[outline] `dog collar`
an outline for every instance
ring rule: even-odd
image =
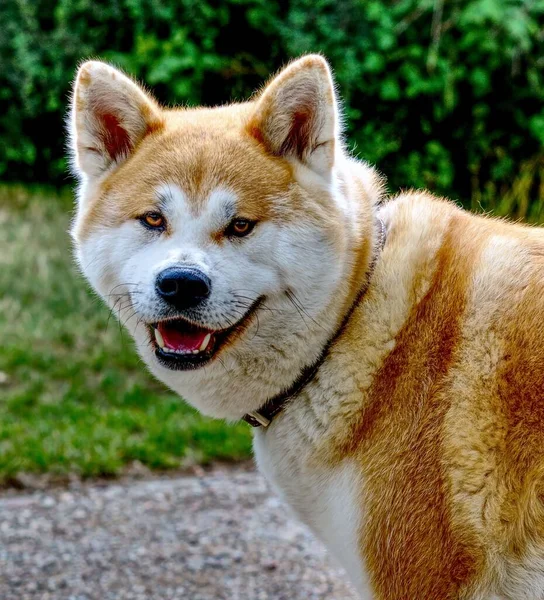
[[[348,322],[355,308],[368,289],[379,257],[386,243],[386,226],[378,216],[377,221],[379,229],[379,242],[366,275],[365,281],[345,316],[339,328],[325,345],[316,361],[303,369],[292,385],[286,390],[270,399],[257,411],[247,413],[241,418],[253,427],[268,427],[276,415],[285,407],[286,403],[295,397],[313,380],[319,369],[327,358],[329,350],[341,334]]]

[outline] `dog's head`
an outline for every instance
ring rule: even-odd
[[[251,102],[210,109],[162,109],[143,89],[116,69],[97,61],[81,65],[74,88],[70,132],[74,168],[80,180],[77,214],[72,231],[82,272],[134,336],[138,350],[154,374],[207,414],[237,419],[292,383],[302,368],[313,361],[336,326],[357,283],[354,279],[358,262],[368,261],[372,225],[372,204],[379,192],[379,180],[370,168],[345,157],[340,143],[338,110],[330,70],[322,56],[307,56],[289,65]]]

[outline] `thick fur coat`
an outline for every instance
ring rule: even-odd
[[[87,62],[80,67],[74,89],[70,128],[75,170],[81,180],[73,234],[79,266],[94,288],[119,315],[134,337],[139,353],[155,375],[205,414],[235,421],[292,385],[302,370],[316,360],[329,340],[338,334],[317,374],[267,427],[256,430],[254,446],[259,469],[344,566],[363,600],[543,600],[544,592],[544,235],[541,229],[470,214],[425,192],[404,193],[393,199],[384,198],[382,179],[371,167],[350,157],[342,143],[336,96],[329,68],[323,57],[311,55],[290,64],[250,102],[210,109],[163,109],[133,81],[103,62]],[[167,267],[188,265],[211,282],[208,298],[196,307],[174,313],[157,294],[156,279]],[[207,331],[212,342],[193,358],[178,352]],[[170,327],[177,327],[178,347],[162,339]],[[379,218],[388,233],[382,250],[378,243]]]

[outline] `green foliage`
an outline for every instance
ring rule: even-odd
[[[68,232],[71,198],[42,193],[28,193],[19,188],[0,189],[0,350],[0,483],[21,471],[79,472],[83,475],[115,474],[135,459],[151,467],[165,468],[218,459],[248,458],[250,454],[250,433],[246,423],[233,426],[201,416],[154,380],[137,357],[131,342],[99,300],[91,295],[72,261]]]
[[[536,220],[541,218],[544,183],[544,35],[544,0],[275,0],[5,0],[0,5],[0,130],[4,132],[0,152],[0,177],[13,180],[62,181],[66,175],[62,124],[71,79],[79,59],[92,56],[110,60],[148,83],[161,101],[171,104],[215,104],[246,97],[288,58],[310,51],[322,51],[332,63],[345,105],[349,138],[354,143],[357,155],[375,164],[389,177],[390,187],[424,187],[461,199],[465,204]]]

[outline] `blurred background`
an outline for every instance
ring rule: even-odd
[[[141,464],[154,468],[181,467],[217,459],[236,460],[250,455],[250,437],[245,425],[232,426],[202,418],[157,383],[147,373],[113,317],[88,290],[72,263],[69,229],[73,182],[67,170],[64,124],[71,80],[79,60],[90,57],[106,59],[146,83],[161,102],[171,105],[217,104],[245,99],[287,60],[306,52],[322,52],[331,62],[343,100],[349,144],[356,155],[376,165],[388,178],[390,191],[420,186],[454,199],[469,209],[540,223],[544,218],[544,0],[86,0],[3,0],[0,4],[0,400],[0,483],[20,483],[26,472],[107,476]]]

